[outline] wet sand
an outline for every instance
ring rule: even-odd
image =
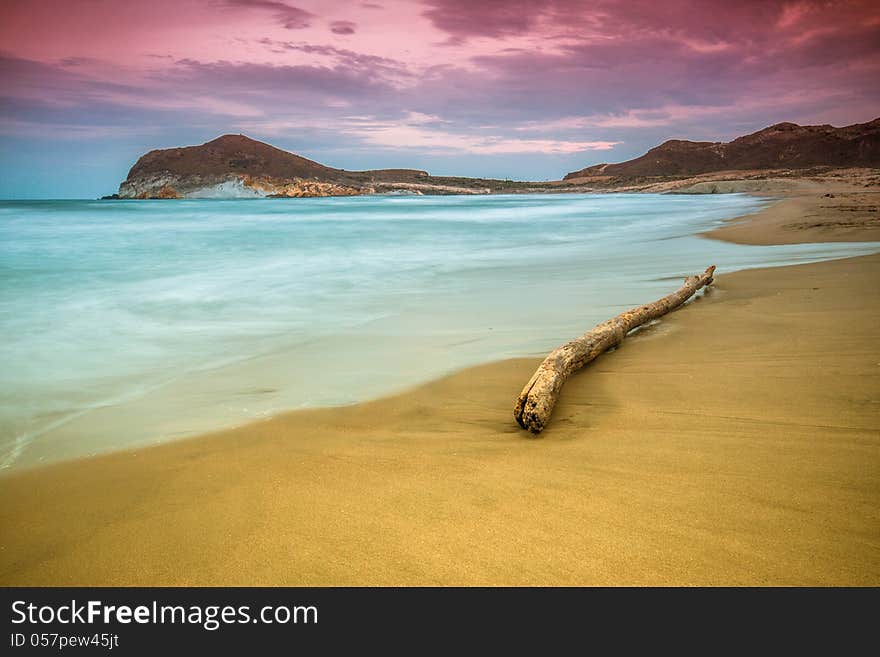
[[[867,190],[858,189],[851,185],[812,185],[801,181],[801,188],[789,188],[778,202],[761,212],[757,220],[747,217],[731,220],[721,227],[705,234],[709,237],[741,244],[766,245],[820,242],[880,241],[880,190],[875,186]]]
[[[548,429],[536,440],[516,428],[511,406],[540,359],[515,359],[473,368],[397,396],[346,408],[299,411],[237,429],[173,443],[0,475],[0,584],[70,585],[879,585],[880,576],[880,255],[810,265],[722,274],[708,294],[633,337],[568,381]],[[751,219],[757,231],[766,214]]]

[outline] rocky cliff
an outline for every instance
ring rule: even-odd
[[[392,190],[399,184],[408,186],[422,184],[429,177],[425,171],[405,169],[377,170],[355,172],[332,168],[242,135],[225,135],[201,145],[150,151],[138,160],[120,186],[118,194],[120,198],[192,198],[267,196],[294,197],[353,195]]]

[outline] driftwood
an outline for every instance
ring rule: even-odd
[[[707,268],[704,273],[686,278],[685,282],[677,291],[654,302],[626,311],[615,317],[598,325],[580,337],[567,343],[552,351],[542,363],[520,394],[515,406],[514,415],[519,425],[534,434],[540,433],[548,421],[563,385],[568,377],[607,350],[620,344],[631,330],[663,315],[680,306],[703,287],[713,283],[714,265]]]

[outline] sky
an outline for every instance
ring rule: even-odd
[[[368,2],[319,0],[0,0],[0,198],[90,198],[114,192],[138,157],[150,149],[202,143],[224,133],[242,133],[331,166],[347,169],[413,167],[432,173],[547,181],[588,165],[630,159],[670,137],[722,142],[777,122],[846,125],[880,117],[880,4],[875,0],[845,2],[801,0],[547,0],[372,0]]]

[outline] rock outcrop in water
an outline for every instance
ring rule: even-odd
[[[388,192],[449,194],[474,193],[488,193],[491,189],[476,179],[457,179],[433,178],[424,171],[412,169],[392,169],[353,171],[332,168],[242,135],[225,135],[201,145],[150,151],[139,159],[119,187],[118,198],[131,199],[277,197],[311,197],[356,195]]]
[[[812,167],[880,167],[880,117],[870,122],[838,128],[829,125],[803,126],[792,123],[780,123],[729,142],[695,142],[683,140],[670,140],[650,150],[639,158],[616,164],[599,164],[566,174],[565,180],[614,177],[625,178],[694,175],[727,170],[800,169]]]

